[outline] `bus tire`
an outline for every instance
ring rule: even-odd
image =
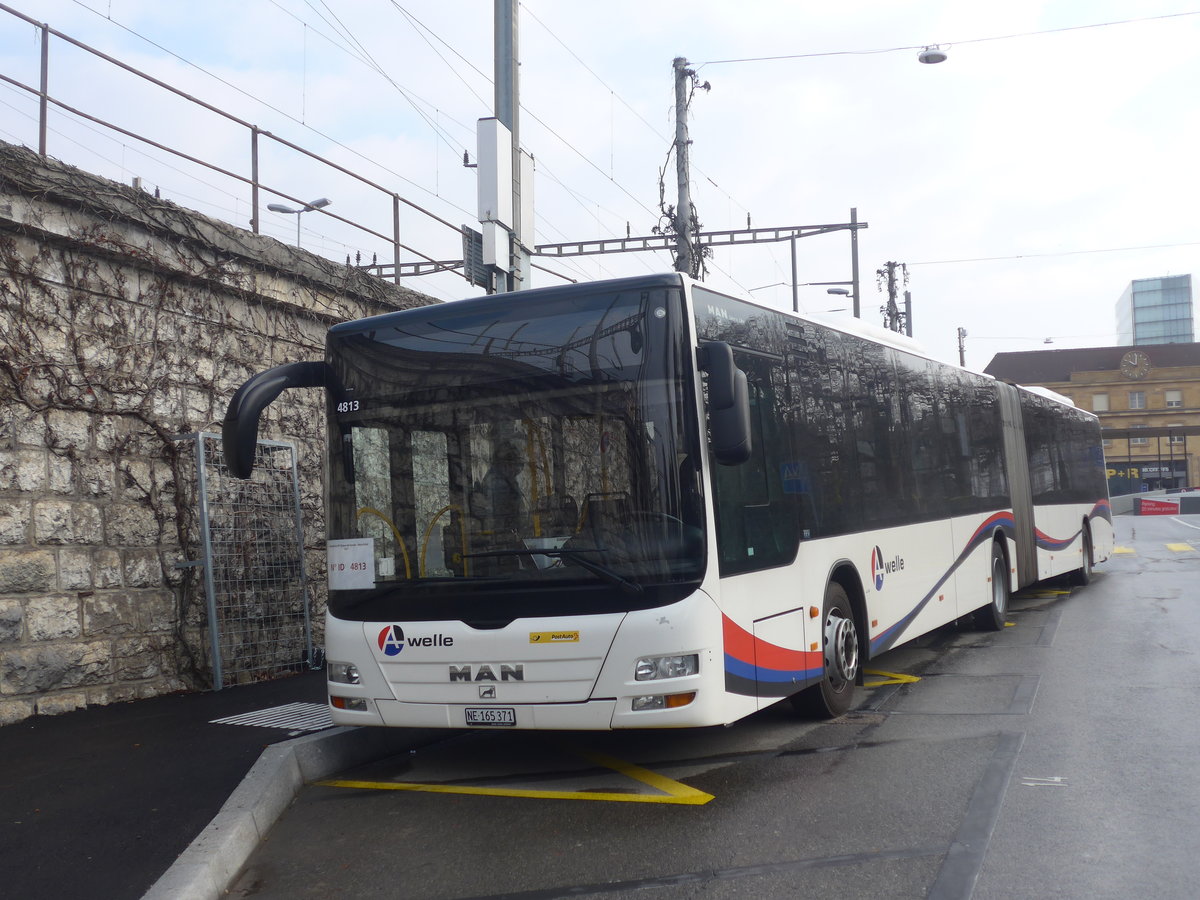
[[[832,719],[844,714],[851,706],[861,658],[859,638],[852,607],[845,589],[839,583],[831,582],[826,589],[823,605],[823,635],[824,673],[820,682],[795,694],[790,698],[797,713],[813,718]]]
[[[1090,583],[1093,569],[1092,544],[1089,528],[1085,525],[1082,530],[1082,566],[1071,574],[1071,583],[1077,586],[1085,586]]]
[[[989,584],[990,592],[990,602],[974,612],[974,623],[978,629],[988,631],[999,631],[1005,627],[1008,607],[1009,591],[1008,566],[1003,548],[997,540],[992,543]]]

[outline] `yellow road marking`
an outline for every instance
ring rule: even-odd
[[[1015,599],[1027,600],[1030,599],[1054,599],[1061,596],[1066,596],[1072,593],[1068,590],[1061,590],[1046,588],[1035,588],[1026,588],[1014,595]]]
[[[1167,543],[1166,548],[1174,552],[1191,552],[1196,549],[1189,543]]]
[[[1121,546],[1114,546],[1112,552],[1114,555],[1121,554],[1127,554],[1131,555],[1136,554],[1136,551],[1132,548]]]
[[[663,792],[674,800],[662,800],[654,801],[648,797],[642,802],[673,802],[694,805],[702,805],[712,800],[714,796],[698,790],[632,763],[625,762],[606,755],[580,751],[580,755],[601,766],[611,769]]]
[[[536,799],[585,800],[597,801],[655,803],[685,805],[703,805],[714,799],[714,796],[636,765],[599,754],[580,752],[579,755],[588,760],[662,792],[653,795],[582,791],[557,791],[459,786],[454,785],[346,780],[337,779],[318,781],[317,785],[344,788],[423,792],[467,795],[513,797]]]
[[[878,676],[884,680],[874,681],[864,681],[864,687],[874,687],[892,684],[904,684],[920,682],[921,678],[917,676],[864,669],[864,674]]]

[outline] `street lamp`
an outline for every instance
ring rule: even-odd
[[[294,209],[285,205],[276,203],[272,203],[267,206],[268,210],[285,214],[292,214],[296,215],[297,229],[297,237],[296,246],[301,247],[301,222],[300,218],[301,214],[305,212],[323,208],[331,204],[330,200],[326,198],[321,198],[307,203],[301,209]]]
[[[927,46],[918,54],[918,62],[925,64],[937,64],[943,62],[947,59],[947,52],[937,45]]]

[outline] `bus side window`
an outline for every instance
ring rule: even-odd
[[[739,466],[713,466],[720,568],[723,575],[752,571],[788,563],[794,558],[799,538],[796,494],[785,492],[784,481],[787,461],[792,459],[789,437],[780,420],[782,413],[776,402],[774,389],[762,379],[770,370],[752,375],[750,389],[752,457]],[[758,360],[738,362],[745,369],[765,369]]]

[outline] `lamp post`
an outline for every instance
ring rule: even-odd
[[[296,214],[297,232],[296,246],[301,247],[301,221],[300,216],[305,212],[323,208],[331,204],[330,200],[326,198],[319,198],[319,199],[306,203],[299,209],[294,209],[285,205],[276,203],[272,203],[267,206],[268,210],[285,214]]]

